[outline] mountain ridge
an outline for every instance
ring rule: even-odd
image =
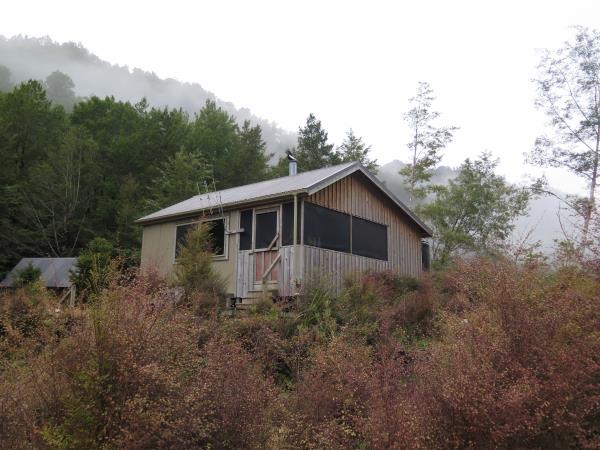
[[[0,64],[8,67],[11,72],[13,84],[32,79],[43,80],[54,71],[58,70],[70,76],[75,85],[75,92],[78,96],[87,97],[95,95],[99,97],[112,96],[119,100],[137,103],[144,97],[151,106],[160,107],[181,108],[191,116],[199,111],[207,100],[212,100],[234,117],[241,126],[245,120],[250,120],[253,125],[260,125],[269,152],[281,155],[296,143],[296,134],[280,127],[274,122],[254,115],[248,108],[235,106],[232,102],[222,100],[213,93],[205,89],[198,83],[184,82],[171,78],[160,78],[154,72],[113,64],[98,57],[80,43],[70,42],[60,43],[48,37],[29,37],[21,35],[9,38],[0,35]]]

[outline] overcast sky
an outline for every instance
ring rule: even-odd
[[[572,25],[599,26],[600,1],[394,1],[213,1],[32,1],[20,0],[3,4],[0,19],[0,35],[49,36],[58,42],[73,41],[82,43],[91,52],[112,63],[153,71],[160,76],[198,83],[221,98],[295,131],[311,111],[321,119],[333,142],[340,143],[349,127],[372,145],[374,155],[381,164],[395,159],[407,160],[408,131],[401,117],[419,81],[429,81],[438,96],[436,104],[444,123],[459,126],[455,141],[447,150],[443,163],[454,166],[486,149],[501,159],[500,171],[513,181],[520,181],[528,173],[543,173],[523,164],[523,153],[531,149],[536,136],[544,131],[545,117],[533,107],[535,69],[541,48],[556,48],[573,35]],[[584,186],[572,176],[561,172],[545,170],[552,184],[566,191],[580,191]]]

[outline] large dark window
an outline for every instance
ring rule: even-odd
[[[352,253],[357,255],[384,260],[388,259],[387,253],[388,249],[387,240],[387,226],[353,216],[352,219]]]
[[[253,210],[246,210],[241,212],[240,226],[244,231],[240,233],[240,250],[252,250],[252,230],[253,214]]]
[[[205,221],[210,228],[211,247],[215,256],[225,256],[225,219],[214,219],[214,220]],[[198,223],[192,223],[188,224],[178,225],[176,228],[176,243],[175,258],[179,257],[182,244],[184,244],[187,233],[194,227],[198,225]]]
[[[388,247],[387,226],[309,203],[304,202],[304,244],[317,247],[340,251],[382,260],[388,260]]]
[[[350,215],[345,214],[306,202],[304,204],[304,244],[328,249],[346,252],[350,252]]]
[[[267,249],[277,234],[277,211],[269,211],[267,212],[257,212],[255,220],[256,229],[255,242],[255,249]]]
[[[284,203],[282,206],[282,245],[293,245],[293,229],[294,207],[294,202]],[[297,243],[300,243],[301,212],[301,205],[302,204],[298,203],[297,228]]]

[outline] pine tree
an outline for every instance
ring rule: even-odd
[[[299,128],[298,143],[296,150],[294,154],[298,161],[298,171],[308,171],[325,167],[335,164],[338,160],[333,150],[333,144],[328,144],[328,133],[322,127],[321,121],[319,120],[311,113],[307,118],[305,127]]]
[[[196,195],[205,190],[203,184],[212,182],[210,166],[206,162],[203,157],[195,153],[181,150],[172,157],[167,160],[161,167],[159,176],[152,183],[149,189],[148,198],[146,205],[146,211],[151,212],[171,205]]]
[[[239,130],[234,118],[224,110],[216,105],[215,101],[207,100],[205,105],[190,126],[190,133],[186,148],[193,153],[200,154],[203,158],[214,170],[214,178],[217,189],[222,189],[238,185],[237,174],[234,169],[240,144],[238,132]]]
[[[377,172],[377,161],[369,159],[369,154],[372,148],[364,143],[361,137],[356,137],[352,129],[347,132],[346,138],[336,151],[337,158],[342,162],[359,162],[369,170],[370,172],[375,173]]]
[[[268,161],[274,155],[266,153],[266,144],[262,138],[262,132],[259,125],[251,126],[250,121],[245,121],[243,126],[239,132],[239,145],[237,154],[234,162],[235,166],[233,169],[237,176],[237,185],[243,185],[265,180],[268,176]]]
[[[0,64],[0,93],[4,92],[8,92],[12,89],[13,85],[11,79],[11,72],[9,68],[5,66]]]
[[[75,84],[69,76],[59,71],[55,71],[46,78],[45,85],[46,93],[49,100],[54,104],[63,106],[65,110],[71,112],[77,100],[74,90]]]

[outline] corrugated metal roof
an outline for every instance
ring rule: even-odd
[[[46,287],[59,288],[71,287],[70,275],[70,271],[75,269],[77,258],[22,258],[19,262],[8,274],[0,284],[0,287],[11,287],[15,281],[18,271],[24,269],[30,264],[34,267],[41,270],[41,279]]]
[[[268,199],[303,193],[310,195],[356,171],[360,171],[366,176],[400,207],[408,216],[412,218],[427,235],[431,236],[431,230],[405,205],[392,194],[383,184],[358,162],[352,162],[301,173],[292,176],[288,176],[200,195],[196,196],[138,219],[137,223],[144,224],[191,214],[206,212],[208,210],[221,207],[225,208]]]
[[[141,223],[192,212],[201,212],[211,208],[216,208],[220,205],[225,207],[237,204],[255,201],[276,196],[305,192],[312,186],[343,170],[356,165],[356,163],[347,163],[340,165],[334,166],[301,173],[293,176],[288,176],[219,191],[212,193],[197,195],[181,202],[158,211],[141,218],[136,222]]]

